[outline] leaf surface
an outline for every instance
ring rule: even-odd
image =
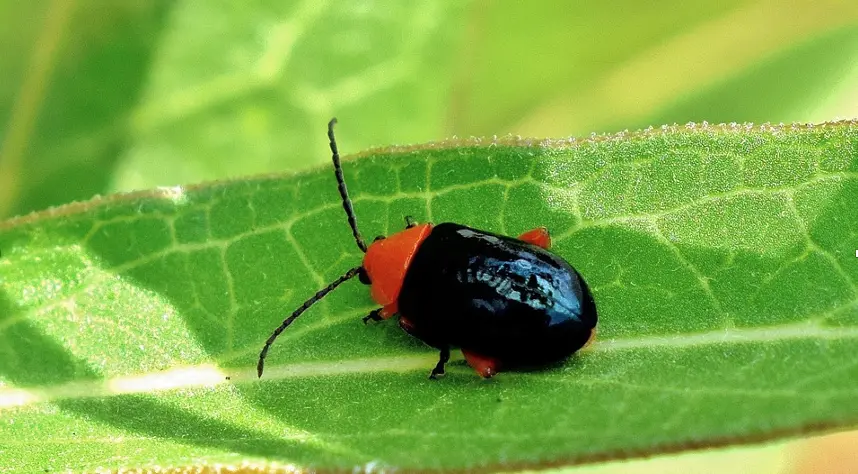
[[[858,126],[853,121],[815,126],[690,126],[574,141],[456,141],[430,146],[370,151],[344,165],[364,236],[400,231],[405,214],[422,221],[451,221],[513,235],[543,224],[555,234],[554,250],[573,264],[591,284],[600,313],[599,341],[565,363],[543,371],[503,373],[489,381],[479,379],[458,357],[443,380],[426,379],[438,354],[399,330],[394,320],[365,327],[359,319],[374,307],[364,286],[349,282],[299,319],[273,346],[263,380],[256,381],[255,364],[260,346],[280,320],[315,291],[361,260],[344,218],[331,171],[326,167],[295,175],[263,177],[114,196],[0,223],[0,459],[18,471],[262,463],[322,468],[512,468],[563,464],[753,440],[854,425],[857,421],[854,354],[858,344]]]

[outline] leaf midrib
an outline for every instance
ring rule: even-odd
[[[258,379],[254,368],[238,369],[222,369],[210,363],[196,366],[176,368],[167,371],[116,377],[109,379],[75,382],[36,389],[0,388],[0,409],[63,399],[93,398],[230,384],[256,383]],[[804,322],[748,329],[730,328],[699,333],[618,338],[596,342],[592,347],[582,351],[583,355],[632,350],[685,349],[715,345],[735,345],[803,340],[837,341],[858,338],[858,328],[844,327],[826,327],[814,322]],[[404,373],[415,371],[426,371],[436,360],[435,352],[427,352],[423,354],[272,365],[268,366],[262,382],[270,382],[285,379],[383,372]],[[858,299],[838,309],[858,307]],[[319,329],[335,324],[330,321],[315,327]],[[508,373],[501,377],[517,377],[517,373]],[[462,356],[456,356],[452,360],[460,360]],[[469,374],[467,368],[460,371]],[[759,390],[762,395],[767,390]]]

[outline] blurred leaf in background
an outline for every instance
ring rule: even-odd
[[[0,7],[0,65],[4,74],[0,94],[0,217],[15,215],[107,192],[180,184],[257,173],[304,168],[328,160],[323,125],[333,114],[349,125],[340,131],[344,150],[355,151],[374,145],[428,141],[454,135],[520,134],[534,136],[569,136],[686,121],[819,121],[858,114],[858,3],[849,0],[799,1],[614,2],[506,1],[437,2],[432,0],[377,3],[257,0],[249,2],[48,0],[35,2],[4,2]]]
[[[0,2],[0,69],[4,78],[0,83],[0,192],[0,217],[19,214],[75,200],[86,199],[109,189],[112,174],[130,141],[126,125],[129,113],[137,107],[150,73],[151,61],[163,33],[164,22],[169,11],[167,2],[120,2],[55,0],[28,2]]]
[[[521,92],[529,106],[508,119],[510,124],[486,124],[527,135],[564,135],[640,128],[664,123],[709,122],[778,122],[830,120],[838,115],[855,116],[858,112],[858,2],[838,1],[776,1],[676,2],[614,4],[610,7],[589,6],[571,14],[565,28],[580,32],[585,28],[572,26],[572,20],[591,14],[585,22],[592,30],[592,35],[577,39],[591,46],[567,59],[561,55],[575,46],[573,42],[538,49],[543,67],[569,60],[580,65],[544,91],[531,85]]]

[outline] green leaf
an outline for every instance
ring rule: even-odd
[[[49,2],[4,2],[0,7],[0,68],[4,79],[0,84],[0,218],[87,198],[107,190],[114,167],[129,139],[125,124],[127,116],[136,104],[144,84],[158,36],[164,25],[168,2],[164,0],[137,2],[104,2],[97,0],[81,0],[73,2],[56,0]]]
[[[358,148],[398,141],[412,142],[436,139],[446,134],[444,123],[455,43],[466,3],[427,0],[396,2],[384,6],[351,2],[260,0],[232,3],[167,1],[119,2],[53,0],[49,2],[5,2],[0,7],[0,66],[5,80],[0,83],[0,219],[106,193],[305,167],[325,160],[314,152],[326,141],[315,129],[335,114],[355,125],[343,135],[347,142]]]
[[[150,71],[151,81],[132,119],[132,142],[121,158],[112,184],[114,190],[127,190],[305,167],[324,161],[323,156],[309,151],[323,148],[327,138],[316,130],[333,115],[356,125],[345,137],[359,149],[396,140],[408,142],[429,140],[443,135],[444,108],[453,61],[451,53],[465,3],[425,0],[391,3],[382,9],[357,2],[289,2],[264,0],[229,4],[210,2],[182,2],[172,13],[172,26],[161,40],[161,50]]]
[[[511,3],[502,11],[486,8],[480,22],[472,66],[463,71],[452,129],[461,134],[490,134],[508,132],[541,136],[581,135],[592,131],[634,129],[654,123],[754,121],[780,122],[826,120],[836,116],[855,117],[856,68],[855,27],[858,16],[858,3],[839,0],[794,3],[789,15],[784,15],[782,3],[770,0],[749,0],[706,2],[669,2],[656,9],[643,2],[588,2],[571,15],[563,2],[539,0],[526,3]]]
[[[317,133],[317,125],[336,115],[349,125],[340,138],[351,150],[386,144],[424,142],[445,137],[512,133],[535,136],[583,135],[595,131],[634,129],[653,123],[744,121],[819,121],[858,115],[854,100],[858,79],[855,32],[858,2],[847,0],[802,1],[790,6],[789,15],[778,0],[673,0],[654,8],[641,1],[583,2],[571,13],[566,3],[549,0],[513,2],[406,0],[385,3],[302,0],[251,0],[233,3],[159,0],[121,2],[52,0],[2,3],[0,13],[0,217],[4,218],[105,193],[304,168],[324,162],[324,136]]]
[[[821,99],[837,88],[843,80],[843,65],[858,63],[858,27],[853,26],[822,35],[757,64],[737,76],[709,88],[705,88],[665,105],[664,109],[636,125],[643,126],[649,123],[662,123],[666,120],[682,123],[701,120],[701,109],[706,111],[706,119],[715,122],[734,120],[738,117],[751,121],[766,121],[775,116],[783,122],[806,119],[808,112],[820,107]],[[789,75],[789,81],[779,80]],[[796,94],[795,90],[801,90],[805,94]],[[851,56],[844,57],[844,52],[849,52]]]
[[[858,123],[845,122],[815,126],[688,126],[577,141],[451,141],[440,145],[372,151],[344,165],[364,235],[388,234],[402,229],[404,214],[435,222],[452,221],[511,235],[545,224],[555,233],[555,251],[574,264],[592,286],[600,313],[599,341],[558,367],[482,380],[458,358],[442,381],[426,379],[438,355],[398,329],[394,320],[364,327],[359,318],[375,307],[364,286],[350,282],[305,314],[274,345],[263,380],[256,380],[255,361],[262,343],[281,319],[316,290],[361,260],[344,218],[331,171],[326,167],[304,173],[117,195],[0,223],[0,454],[20,471],[229,464],[294,465],[329,469],[363,467],[506,469],[564,464],[769,438],[856,425],[858,313]]]

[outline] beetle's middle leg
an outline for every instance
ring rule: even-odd
[[[445,346],[440,349],[439,358],[438,362],[431,372],[429,376],[430,379],[437,379],[437,377],[445,374],[445,364],[449,361],[450,357],[450,350],[449,346]]]
[[[430,346],[440,350],[438,362],[429,375],[429,379],[436,379],[437,377],[445,374],[445,364],[450,360],[450,344],[444,339],[439,337],[435,334],[429,333],[420,329],[411,321],[406,317],[400,314],[399,319],[399,324],[402,329],[409,334],[421,340]]]

